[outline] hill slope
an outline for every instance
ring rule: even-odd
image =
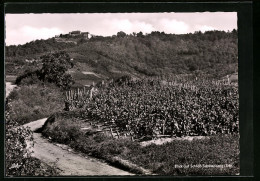
[[[65,50],[73,59],[76,66],[70,71],[76,79],[87,79],[95,81],[101,79],[109,77],[115,77],[123,75],[129,75],[137,77],[142,76],[151,76],[175,74],[186,74],[202,72],[217,77],[221,77],[236,72],[238,64],[237,55],[237,30],[231,32],[215,31],[211,31],[203,33],[197,32],[194,34],[176,35],[157,32],[153,32],[147,35],[143,35],[139,33],[137,35],[120,35],[109,37],[94,37],[87,41],[79,40],[77,45],[72,43],[57,42],[53,39],[37,41],[18,46],[14,46],[6,47],[6,57],[7,73],[11,73],[11,67],[19,65],[21,70],[31,65],[23,61],[29,57],[38,57],[47,51]],[[19,71],[13,71],[13,73],[19,73]],[[87,74],[83,72],[91,72]]]

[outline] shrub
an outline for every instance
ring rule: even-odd
[[[29,74],[25,74],[21,76],[19,76],[16,80],[16,84],[19,85],[29,85],[38,84],[42,82],[39,79],[39,75],[35,72],[30,72]]]
[[[41,118],[46,117],[59,110],[63,109],[64,104],[61,90],[53,85],[49,84],[43,85],[36,84],[34,85],[22,86],[18,89],[15,90],[11,92],[8,98],[10,103],[12,103],[12,110],[11,117],[19,123],[17,124],[23,124],[32,121],[34,121]]]
[[[43,135],[47,135],[47,134],[54,140],[52,141],[56,141],[60,143],[69,144],[71,140],[72,141],[73,141],[79,138],[82,133],[80,131],[80,126],[77,122],[75,118],[65,117],[64,114],[60,113],[62,114],[55,114],[48,119],[46,123],[43,127]]]
[[[16,129],[12,129],[17,125],[12,119],[11,121],[9,112],[6,112],[6,142],[5,146],[6,154],[5,152],[6,158],[6,175],[21,175],[26,174],[28,169],[25,165],[26,162],[31,153],[30,153],[28,149],[26,149],[27,146],[26,139],[32,141],[32,134],[28,128],[22,129],[23,128]]]
[[[33,141],[32,132],[27,128],[19,128],[17,122],[10,118],[10,111],[12,107],[10,104],[6,106],[5,119],[6,123],[5,148],[5,160],[6,176],[35,176],[39,175],[43,176],[58,175],[58,173],[56,169],[46,164],[35,158],[31,157],[31,153],[30,148],[32,148],[28,145],[27,141]]]
[[[128,146],[138,145],[139,144],[126,139],[122,139],[114,140],[112,138],[108,137],[101,133],[96,133],[93,131],[88,131],[84,132],[80,130],[82,122],[81,120],[75,118],[71,118],[69,113],[67,114],[63,112],[59,113],[56,113],[48,119],[46,123],[43,127],[42,134],[47,137],[51,137],[53,141],[60,142],[58,143],[68,144],[76,149],[81,151],[85,153],[91,154],[97,157],[105,158],[109,157],[123,153]]]

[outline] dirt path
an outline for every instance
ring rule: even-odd
[[[93,75],[99,78],[102,78],[100,76],[93,72],[87,71],[82,71],[83,74],[88,75]]]
[[[65,145],[58,144],[54,144],[50,142],[46,139],[42,137],[41,133],[33,133],[34,141],[35,141],[34,146],[32,150],[34,152],[33,155],[35,157],[50,165],[55,164],[56,167],[61,170],[61,175],[72,175],[76,176],[95,175],[132,175],[134,174],[119,169],[111,166],[97,159],[89,157],[83,156],[82,154],[74,152]],[[38,130],[36,129],[41,128],[47,119],[45,118],[23,125],[26,127],[27,125],[33,131]],[[9,82],[6,82],[6,98],[10,93],[16,86]]]
[[[76,176],[95,175],[134,175],[130,173],[111,166],[101,161],[94,158],[84,156],[71,150],[67,146],[58,144],[54,144],[50,142],[46,139],[42,137],[41,133],[34,133],[34,142],[35,140],[33,151],[34,151],[33,156],[41,160],[46,163],[51,165],[55,163],[57,167],[61,170],[61,175],[72,175]],[[23,126],[29,126],[32,131],[34,131],[42,126],[47,119],[41,119],[36,121],[29,123]]]

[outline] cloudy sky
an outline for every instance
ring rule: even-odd
[[[163,31],[166,33],[183,34],[193,32],[199,30],[203,32],[209,30],[222,30],[226,31],[230,30],[237,29],[237,12],[206,12],[204,13],[112,13],[72,14],[6,14],[5,20],[6,26],[6,45],[14,45],[23,44],[38,39],[46,39],[62,33],[67,33],[74,30],[86,31],[92,34],[97,35],[108,36],[115,35],[118,31],[123,31],[128,34],[134,32],[138,32],[149,33],[153,31]]]

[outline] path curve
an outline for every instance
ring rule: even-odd
[[[69,147],[65,145],[58,144],[54,144],[50,142],[46,139],[42,137],[41,133],[33,133],[34,141],[34,146],[31,151],[33,151],[32,156],[37,158],[50,165],[54,164],[60,171],[61,169],[60,175],[69,176],[74,176],[105,175],[133,175],[133,174],[111,166],[97,159],[87,156],[87,157],[82,154],[72,151],[72,149],[68,149]],[[39,120],[25,124],[24,127],[29,127],[33,132],[42,127],[48,118],[44,118]],[[9,82],[6,82],[6,98],[10,93],[16,86]],[[30,146],[31,142],[27,142]]]
[[[34,140],[33,155],[31,155],[35,157],[50,165],[55,164],[56,167],[61,170],[61,175],[72,176],[103,175],[133,175],[133,174],[111,166],[97,159],[87,156],[83,156],[83,154],[77,153],[68,148],[66,145],[54,144],[50,142],[46,139],[42,137],[41,133],[33,133]],[[32,122],[28,123],[23,126],[27,126],[33,131],[38,130],[36,129],[41,128],[47,119],[45,118]]]

